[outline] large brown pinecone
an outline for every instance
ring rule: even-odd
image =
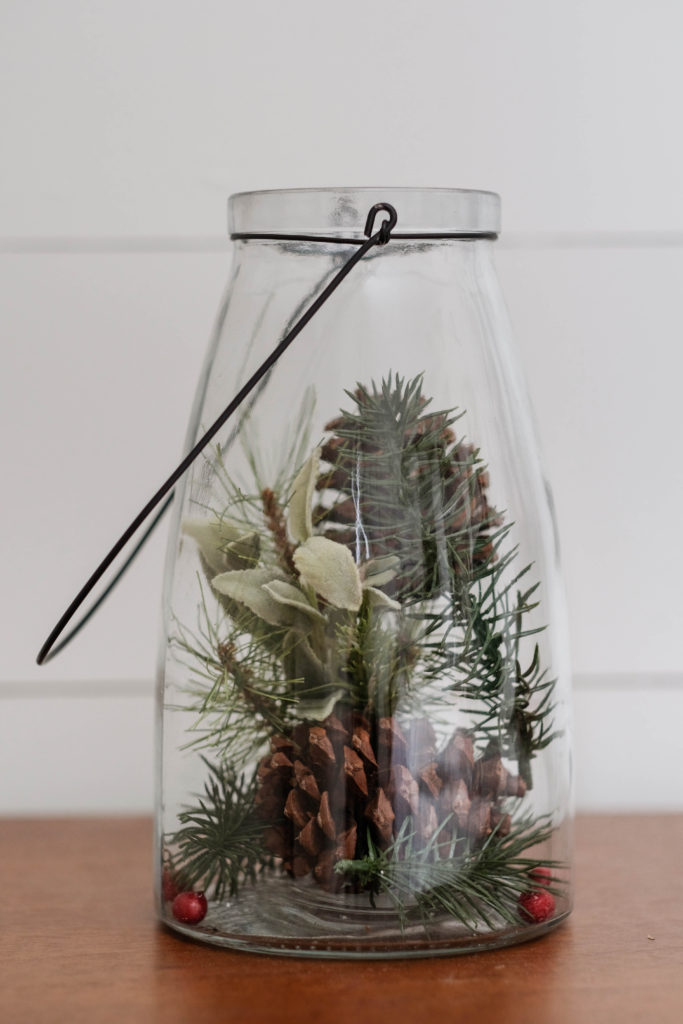
[[[333,869],[339,860],[362,858],[367,852],[367,833],[378,848],[387,849],[409,815],[409,832],[414,833],[413,848],[429,841],[441,825],[438,840],[444,856],[453,838],[467,837],[471,845],[479,844],[496,829],[502,837],[510,831],[510,818],[501,807],[505,796],[523,796],[526,788],[523,780],[508,773],[497,753],[490,751],[475,761],[471,734],[459,728],[440,752],[436,752],[436,737],[428,719],[415,719],[404,732],[394,718],[380,718],[373,729],[364,717],[356,713],[343,719],[332,714],[322,724],[301,724],[291,737],[273,736],[270,753],[261,759],[258,770],[259,786],[256,799],[259,816],[272,823],[265,831],[265,843],[290,875],[299,878],[311,874],[324,889],[335,890],[344,885],[344,877]]]
[[[492,528],[502,523],[487,501],[488,474],[471,445],[456,440],[447,413],[417,415],[399,426],[389,412],[382,416],[382,394],[360,388],[355,393],[357,414],[343,414],[325,426],[330,435],[322,446],[321,457],[326,466],[315,484],[321,497],[313,518],[327,537],[348,545],[356,558],[358,546],[365,547],[364,557],[399,556],[400,572],[383,588],[392,598],[413,600],[434,597],[448,586],[442,556],[445,544],[451,572],[460,573],[462,565],[475,567],[493,558]],[[415,399],[418,410],[428,403],[421,395]]]

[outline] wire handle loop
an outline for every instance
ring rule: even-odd
[[[40,666],[55,657],[75,636],[93,615],[127,570],[171,504],[174,496],[174,486],[209,442],[239,407],[350,272],[369,250],[375,246],[385,246],[398,219],[396,209],[389,203],[378,203],[369,211],[364,232],[367,238],[340,269],[290,330],[233,398],[223,411],[133,520],[80,590],[50,633],[37,655],[37,662]],[[103,591],[67,634],[60,640],[64,630],[105,573],[162,501],[161,507],[148,525],[123,563]],[[389,214],[377,231],[373,233],[375,218],[382,212]]]
[[[388,203],[381,202],[374,205],[369,211],[364,230],[364,234],[369,238],[372,234],[375,220],[379,212],[387,212],[390,217],[381,224],[378,234],[380,236],[378,244],[383,246],[389,241],[390,235],[397,223],[397,213],[394,207]]]

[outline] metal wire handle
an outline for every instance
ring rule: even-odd
[[[390,203],[379,202],[369,210],[364,231],[367,238],[341,268],[311,305],[242,387],[227,406],[133,520],[94,571],[60,618],[41,648],[36,659],[39,665],[45,664],[63,650],[94,614],[125,573],[173,501],[175,485],[213,437],[241,405],[265,375],[275,364],[302,330],[325,303],[349,273],[372,247],[386,245],[398,220],[397,212]],[[64,630],[110,566],[163,500],[160,507],[113,578],[93,603],[66,635],[57,643]],[[389,214],[373,234],[376,217],[381,213]],[[300,236],[281,236],[281,240],[297,240]],[[245,238],[262,236],[240,235]],[[345,243],[348,239],[333,239]]]

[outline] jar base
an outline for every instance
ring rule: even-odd
[[[427,926],[420,922],[401,925],[400,918],[391,910],[354,905],[354,897],[340,905],[334,896],[321,898],[318,891],[315,899],[290,887],[278,889],[269,886],[268,900],[262,893],[251,892],[243,894],[238,899],[212,903],[205,919],[197,926],[183,925],[173,918],[167,904],[161,915],[162,923],[182,935],[207,944],[226,948],[272,955],[336,959],[393,959],[456,955],[499,948],[532,940],[560,925],[569,915],[571,908],[567,901],[559,901],[555,914],[548,921],[515,925],[502,920],[499,927],[491,928],[483,923],[474,930],[447,916],[431,920]]]

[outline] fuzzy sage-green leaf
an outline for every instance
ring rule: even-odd
[[[305,583],[334,607],[351,611],[359,611],[362,600],[362,586],[360,576],[350,551],[343,545],[321,536],[308,537],[296,550],[293,557],[295,565]]]

